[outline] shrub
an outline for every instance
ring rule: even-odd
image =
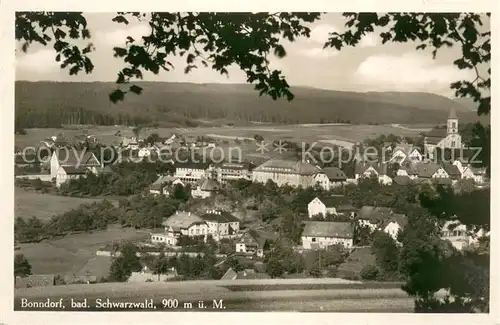
[[[377,277],[379,272],[377,268],[373,265],[367,265],[363,267],[360,272],[360,275],[363,280],[375,280]]]

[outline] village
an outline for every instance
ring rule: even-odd
[[[458,118],[452,108],[444,127],[437,127],[422,135],[424,147],[420,148],[404,140],[383,147],[383,156],[356,152],[352,160],[338,166],[322,166],[299,156],[282,157],[278,155],[260,161],[231,157],[219,162],[190,157],[178,163],[171,153],[161,162],[154,160],[173,148],[196,149],[213,149],[218,147],[220,142],[208,137],[199,137],[190,143],[176,133],[162,140],[156,136],[145,139],[123,136],[115,152],[126,152],[113,162],[104,163],[105,157],[94,151],[86,149],[97,143],[97,139],[91,136],[82,137],[87,147],[69,146],[61,135],[42,141],[48,149],[43,167],[30,173],[17,173],[17,182],[27,188],[33,187],[32,183],[45,183],[44,190],[57,191],[70,195],[72,190],[95,178],[112,176],[120,164],[140,164],[153,157],[151,164],[166,166],[164,172],[155,174],[156,178],[139,192],[138,200],[181,200],[169,214],[152,216],[153,223],[147,237],[133,243],[137,258],[152,256],[160,261],[141,264],[116,281],[143,282],[169,281],[203,276],[197,271],[179,270],[179,258],[203,259],[210,269],[217,267],[218,271],[210,271],[213,279],[256,279],[298,274],[308,277],[328,276],[374,280],[384,267],[376,263],[373,240],[380,233],[389,236],[390,245],[397,247],[404,245],[400,237],[408,223],[407,211],[403,208],[374,200],[372,204],[355,203],[349,193],[369,184],[400,193],[405,188],[422,188],[467,186],[470,190],[488,188],[487,168],[474,166],[462,157],[454,160],[436,159],[436,150],[460,150],[464,148],[458,129]],[[441,239],[450,243],[458,251],[473,249],[490,233],[483,229],[476,229],[472,232],[456,219],[440,220]],[[17,276],[16,286],[56,285],[57,274]],[[108,258],[109,264],[124,254],[121,250],[129,244],[109,242],[96,251],[94,255]],[[84,275],[66,275],[64,283],[80,282],[92,283],[101,281],[105,276],[87,269]],[[19,148],[15,157],[16,168],[30,170],[34,164],[28,161],[24,151]],[[295,267],[277,266],[276,262],[294,258],[306,261]],[[271,201],[266,198],[256,198],[267,192],[287,199]],[[257,146],[265,140],[256,135],[254,141],[246,140],[244,144]],[[236,193],[247,193],[236,201],[230,196]],[[271,259],[273,254],[290,255],[277,260]],[[291,210],[285,209],[287,204],[297,205]],[[278,216],[283,209],[290,215]],[[250,194],[252,186],[258,193]]]

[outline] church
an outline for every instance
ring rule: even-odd
[[[428,132],[423,134],[424,136],[424,143],[426,151],[430,153],[434,152],[435,148],[448,149],[457,149],[462,148],[462,141],[461,136],[458,131],[458,118],[454,107],[452,107],[449,114],[447,119],[447,123],[446,127],[437,126]]]

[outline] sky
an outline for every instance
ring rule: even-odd
[[[305,86],[324,89],[348,91],[412,91],[433,93],[451,97],[453,93],[449,88],[450,83],[462,79],[471,79],[476,75],[471,71],[459,70],[451,64],[458,56],[460,48],[442,49],[434,60],[430,50],[415,51],[416,44],[409,43],[397,44],[381,44],[380,36],[374,34],[366,35],[358,46],[345,48],[340,51],[332,49],[321,49],[328,37],[328,33],[334,31],[345,31],[344,20],[340,13],[328,13],[320,20],[310,25],[312,36],[308,39],[300,39],[293,43],[287,42],[283,43],[288,54],[283,58],[271,57],[271,68],[281,70],[291,86]],[[68,71],[61,69],[55,59],[55,51],[49,46],[36,45],[29,48],[27,54],[20,51],[21,43],[17,44],[16,57],[16,79],[34,81],[44,80],[59,81],[116,81],[117,72],[123,67],[123,63],[119,58],[114,58],[112,48],[116,46],[123,46],[128,35],[136,39],[149,33],[149,26],[145,23],[133,23],[126,25],[112,22],[113,13],[85,13],[95,49],[89,56],[92,60],[95,67],[91,75],[80,74],[76,76],[69,76]],[[175,57],[169,59],[176,68],[168,72],[162,72],[158,75],[145,74],[145,81],[157,81],[205,83],[246,83],[245,75],[237,66],[229,68],[229,78],[201,65],[188,74],[184,74],[185,58]]]

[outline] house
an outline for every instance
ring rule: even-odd
[[[264,255],[264,248],[266,243],[266,239],[259,235],[258,231],[250,229],[243,233],[236,243],[235,252],[240,253],[255,255],[262,258]]]
[[[205,179],[201,181],[200,181],[198,185],[193,189],[191,190],[191,194],[193,198],[199,198],[204,199],[209,197],[220,190],[221,186],[220,185],[216,180],[212,179]]]
[[[392,178],[388,174],[388,168],[387,164],[383,163],[370,163],[362,162],[356,164],[355,169],[355,177],[358,182],[360,180],[358,179],[374,177],[378,178],[379,183],[384,185],[388,185],[392,184]]]
[[[208,227],[208,234],[211,234],[214,239],[218,241],[223,238],[233,238],[237,237],[240,230],[240,220],[230,213],[226,211],[216,210],[207,210],[205,214],[201,215],[200,218],[205,221]]]
[[[391,208],[387,207],[364,206],[358,211],[357,218],[358,224],[361,228],[367,226],[373,231],[380,228],[384,221],[391,219],[393,212]]]
[[[323,249],[336,244],[341,244],[346,248],[350,248],[353,246],[354,232],[354,225],[350,222],[339,222],[317,221],[309,221],[305,223],[305,227],[302,234],[302,245],[304,249]]]
[[[407,224],[408,221],[406,216],[404,214],[400,214],[392,213],[390,217],[388,219],[384,220],[381,226],[381,230],[385,233],[389,234],[396,242],[398,242],[398,238],[397,237],[399,232],[403,230]]]
[[[138,150],[139,148],[139,143],[136,137],[123,137],[121,141],[119,146],[124,149],[129,150]]]
[[[142,158],[151,156],[152,152],[150,149],[151,148],[143,147],[138,150],[138,154],[137,154],[139,158]]]
[[[56,177],[55,176],[56,182],[56,187],[59,187],[70,180],[75,179],[86,176],[90,171],[86,168],[84,167],[62,166],[57,170]]]
[[[82,151],[78,151],[73,148],[61,148],[54,151],[50,160],[50,174],[52,178],[56,178],[56,184],[59,186],[68,180],[80,176],[85,175],[87,171],[92,173],[97,174],[102,166],[96,157],[92,152]],[[66,167],[63,169],[60,167]]]
[[[166,145],[170,145],[176,140],[176,136],[175,134],[171,134],[173,135],[166,139],[165,140],[163,143]]]
[[[150,186],[149,191],[152,194],[157,195],[162,194],[166,196],[170,196],[170,189],[177,185],[183,186],[184,187],[185,186],[183,182],[178,178],[177,178],[170,176],[159,176],[157,180]]]
[[[336,207],[340,205],[344,199],[343,194],[338,196],[320,197],[315,197],[312,201],[308,203],[308,215],[310,219],[314,216],[321,215],[324,217],[328,215],[326,214],[330,214],[337,215]]]
[[[478,184],[483,184],[487,181],[487,177],[486,168],[482,168],[474,167],[470,166],[472,167],[469,167],[474,176],[474,181]]]
[[[266,183],[270,180],[272,181],[280,187],[286,185],[296,187],[302,186],[304,188],[311,187],[316,184],[315,176],[322,171],[319,168],[311,164],[300,161],[287,160],[281,159],[272,159],[265,162],[253,170],[252,175],[252,182]]]
[[[465,225],[461,224],[458,220],[450,220],[445,222],[441,229],[441,239],[449,241],[457,250],[462,250],[467,247],[468,247],[472,239],[472,237],[467,233],[467,229]]]
[[[387,161],[390,163],[397,163],[401,165],[403,161],[415,162],[419,162],[423,160],[423,156],[420,151],[420,149],[416,147],[411,144],[405,143],[401,143],[396,146],[392,151],[391,158]]]
[[[446,173],[448,174],[450,180],[451,179],[453,181],[457,181],[461,179],[462,174],[460,170],[456,165],[449,163],[443,163],[442,166]]]
[[[445,169],[439,165],[435,163],[431,162],[427,162],[425,163],[418,164],[417,163],[416,168],[417,175],[419,179],[428,179],[445,178],[449,178],[449,176]]]
[[[458,119],[455,108],[452,106],[448,115],[446,127],[436,127],[424,134],[424,145],[427,151],[430,155],[432,159],[433,155],[436,148],[447,149],[453,149],[462,148],[462,141],[461,136],[458,131]]]
[[[185,183],[196,183],[203,179],[208,177],[210,172],[210,164],[206,162],[196,162],[188,161],[186,162],[177,163],[173,166],[175,167],[175,172],[174,177],[178,178]]]
[[[175,267],[169,267],[165,273],[160,274],[156,274],[145,265],[142,270],[138,272],[132,272],[130,276],[126,281],[130,283],[147,282],[164,282],[176,278],[178,274]]]
[[[322,169],[322,174],[326,176],[326,182],[327,186],[322,186],[324,189],[329,190],[332,188],[340,186],[346,183],[347,181],[347,177],[345,173],[340,168],[336,167],[327,167]],[[322,181],[325,182],[324,180],[318,179],[316,180],[320,182]]]
[[[251,181],[252,177],[252,171],[255,167],[255,165],[249,162],[237,162],[230,161],[226,162],[221,162],[219,165],[215,167],[217,181],[221,184],[225,184],[230,181],[242,179]]]
[[[151,154],[153,154],[157,156],[162,156],[166,154],[170,154],[171,152],[171,147],[170,145],[166,145],[161,142],[157,142],[149,146],[149,148],[148,148]]]
[[[235,271],[231,268],[230,267],[222,277],[221,280],[233,280],[254,279],[270,279],[271,277],[266,273],[259,273],[254,271],[256,270],[252,269],[247,269],[237,272]]]
[[[155,244],[162,243],[168,245],[175,246],[180,236],[188,236],[192,237],[197,236],[208,236],[208,225],[202,218],[197,215],[190,212],[178,211],[176,213],[168,218],[161,224],[165,229],[163,233],[151,233],[151,242]]]

